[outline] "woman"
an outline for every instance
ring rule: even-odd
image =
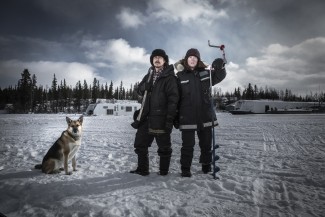
[[[195,142],[195,132],[197,132],[201,152],[200,157],[200,162],[202,165],[202,171],[206,174],[211,171],[212,154],[211,150],[212,144],[212,127],[217,125],[216,116],[210,100],[210,71],[205,69],[207,67],[201,60],[199,50],[192,48],[187,51],[184,59],[181,60],[175,64],[176,69],[180,69],[183,65],[183,69],[177,73],[179,83],[180,91],[179,111],[177,127],[182,131],[182,140],[181,157],[180,161],[181,165],[181,177],[191,177],[191,167]],[[220,82],[225,78],[226,74],[224,61],[221,59],[217,59],[213,61],[211,73],[212,81],[212,86]]]

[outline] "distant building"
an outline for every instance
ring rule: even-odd
[[[318,102],[293,102],[289,101],[271,100],[240,100],[232,104],[231,107],[229,105],[228,111],[233,114],[253,114],[276,113],[302,113],[313,112],[313,108],[318,105]]]
[[[105,99],[97,99],[96,103],[95,104],[91,104],[88,106],[86,111],[86,115],[113,115],[117,116],[122,115],[133,115],[134,111],[140,109],[141,107],[141,103],[140,105],[137,101],[123,100],[119,100],[111,99],[113,100]]]

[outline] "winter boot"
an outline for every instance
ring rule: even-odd
[[[192,175],[190,169],[191,168],[185,167],[181,167],[182,173],[181,171],[181,176],[184,177],[191,177]]]
[[[211,164],[202,164],[202,172],[205,174],[209,173],[210,171],[211,173]]]
[[[163,176],[167,175],[169,171],[170,161],[171,157],[160,157],[160,164],[159,168],[160,170],[158,174],[158,175],[162,175]]]
[[[138,168],[135,170],[131,170],[130,173],[137,174],[142,176],[146,176],[149,175],[149,171],[145,171],[141,170]]]
[[[137,174],[144,176],[150,175],[149,174],[149,160],[148,155],[138,155],[138,165],[137,169],[130,171],[130,173]]]

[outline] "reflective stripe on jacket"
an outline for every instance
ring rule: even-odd
[[[210,72],[203,68],[193,71],[185,69],[177,73],[179,84],[180,91],[179,114],[179,130],[199,130],[205,127],[217,126],[218,125],[214,109],[211,105],[210,92]],[[218,71],[212,71],[212,86],[220,82],[225,78],[226,74],[225,69]]]

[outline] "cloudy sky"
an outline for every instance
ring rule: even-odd
[[[54,0],[0,0],[0,88],[16,85],[25,67],[38,78],[38,85],[49,86],[55,73],[58,81],[66,79],[67,83],[74,86],[78,80],[85,80],[91,85],[95,76],[101,83],[113,81],[116,87],[122,80],[126,87],[142,79],[150,65],[149,56],[154,48],[163,48],[169,56],[171,64],[183,57],[188,49],[194,47],[200,51],[202,59],[208,63],[221,56],[220,50],[208,47],[208,39],[213,44],[226,46],[227,64],[227,78],[218,86],[224,91],[233,92],[235,87],[245,88],[249,82],[260,87],[266,86],[279,89],[290,89],[295,93],[303,94],[325,90],[325,12],[325,0],[275,0],[271,1],[253,0],[128,0]]]

